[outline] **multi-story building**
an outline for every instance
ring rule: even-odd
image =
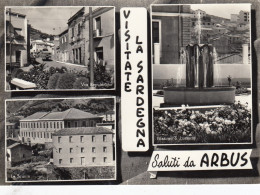
[[[250,13],[247,11],[243,11],[242,9],[239,13],[239,23],[244,24],[245,24],[249,23],[250,19]]]
[[[59,50],[58,61],[64,62],[68,62],[70,61],[69,54],[69,46],[70,48],[68,33],[68,29],[65,30],[61,33],[59,35]]]
[[[97,116],[87,112],[73,108],[60,112],[38,112],[31,115],[25,118],[20,120],[20,136],[23,142],[34,144],[52,144],[52,134],[62,129],[66,128],[89,127],[95,127],[97,123],[101,123],[103,117]]]
[[[29,29],[29,24],[28,26],[26,15],[20,14],[9,10],[11,9],[6,9],[6,62],[7,70],[11,70],[16,67],[22,67],[26,64],[28,63],[29,49],[28,49],[30,45],[30,40],[28,31]],[[10,66],[11,63],[11,68]]]
[[[176,64],[180,63],[180,52],[181,48],[186,46],[186,45],[190,44],[191,38],[191,20],[192,16],[193,16],[191,12],[190,5],[176,5],[168,6],[170,5],[162,6],[158,6],[154,5],[152,8],[152,52],[154,60],[154,64]]]
[[[6,137],[9,138],[15,138],[19,136],[19,130],[20,129],[16,128],[16,124],[14,123],[6,122]]]
[[[115,49],[114,40],[114,32],[115,28],[114,23],[115,12],[114,11],[114,7],[102,7],[93,9],[93,33],[94,49],[94,57],[96,63],[101,63],[107,67],[114,67],[114,47]],[[68,40],[70,45],[69,58],[69,62],[76,64],[81,64],[87,66],[89,65],[89,60],[90,56],[89,51],[89,19],[90,19],[87,6],[82,8],[68,20]]]
[[[54,48],[54,43],[46,41],[40,40],[33,40],[32,42],[31,40],[31,45],[32,47],[30,51],[31,53],[36,54],[40,53],[43,49],[48,49],[49,52],[53,52]]]
[[[80,128],[66,128],[59,131],[53,134],[53,162],[55,166],[62,167],[74,167],[97,166],[110,166],[114,165],[113,155],[114,153],[113,132],[107,128],[103,127],[84,127]]]

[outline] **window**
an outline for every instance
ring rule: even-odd
[[[70,153],[73,153],[73,148],[70,148]]]
[[[84,153],[84,147],[81,147],[81,153]]]
[[[80,35],[80,33],[81,29],[80,24],[78,24],[78,35]]]
[[[58,143],[61,143],[61,137],[58,137]]]
[[[77,129],[78,126],[78,122],[74,122],[74,125]]]
[[[62,164],[62,159],[59,159],[59,164]]]
[[[60,154],[62,152],[62,148],[59,148],[58,151]]]
[[[104,159],[104,163],[107,162],[107,157],[104,157],[103,161]]]
[[[96,19],[95,17],[95,30],[99,30],[100,33],[101,29],[101,17],[97,17]]]
[[[44,121],[43,126],[43,128],[46,128],[46,125]]]
[[[81,157],[81,165],[85,165],[85,158],[83,157]]]
[[[104,56],[103,47],[99,47],[95,48],[95,59],[98,64],[99,64],[104,61]]]
[[[107,136],[105,135],[103,135],[103,142],[106,142],[107,140]]]
[[[52,122],[50,122],[50,128],[52,128]]]
[[[73,158],[70,158],[70,163],[73,163]]]
[[[69,141],[71,144],[72,140],[72,136],[69,136]]]
[[[80,141],[82,144],[83,141],[83,137],[85,136],[80,136]]]
[[[105,152],[107,152],[107,147],[103,147],[103,152],[107,153]]]
[[[59,122],[57,122],[57,126],[58,130],[60,127],[59,126]]]
[[[82,123],[82,127],[86,127],[86,121],[83,121]]]
[[[92,147],[92,153],[96,153],[96,148],[94,147]]]
[[[74,28],[72,28],[72,37],[74,37]]]
[[[56,122],[54,122],[53,124],[54,130],[56,127]]]
[[[92,142],[95,142],[96,141],[95,136],[92,136]]]
[[[48,122],[46,122],[46,128],[48,128]]]
[[[69,122],[67,122],[67,127],[70,128],[71,127],[71,123]]]
[[[92,162],[94,163],[96,159],[95,157],[92,157]]]

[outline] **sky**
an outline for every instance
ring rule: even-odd
[[[42,7],[28,8],[23,8],[21,7],[17,8],[11,7],[11,11],[26,15],[28,22],[28,23],[32,25],[32,27],[45,33],[56,35],[59,34],[64,31],[67,27],[67,23],[69,18],[74,15],[77,11],[81,9],[83,7],[69,7],[49,8],[51,7],[46,8]]]
[[[193,4],[192,6],[191,4],[191,9],[195,10],[200,9],[204,11],[208,14],[213,15],[230,19],[230,15],[233,14],[237,14],[242,10],[249,11],[250,9],[250,4],[214,4],[216,5],[208,4],[196,4],[198,5]]]

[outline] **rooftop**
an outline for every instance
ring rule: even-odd
[[[101,118],[103,117],[99,116],[86,112],[83,111],[75,108],[70,108],[70,109],[60,112],[37,112],[19,121],[37,120],[57,120],[74,119],[80,119],[97,118]]]
[[[18,146],[26,147],[27,148],[32,148],[30,146],[23,144],[19,143],[15,143],[7,147],[7,149],[11,149],[14,148]]]
[[[110,129],[103,127],[81,127],[79,128],[67,128],[60,130],[53,134],[53,136],[61,136],[78,135],[85,135],[102,134],[113,134],[113,133]]]

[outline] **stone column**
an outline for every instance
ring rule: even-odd
[[[249,63],[248,60],[248,44],[243,44],[242,46],[243,50],[242,48],[243,58],[243,64],[248,64]]]

